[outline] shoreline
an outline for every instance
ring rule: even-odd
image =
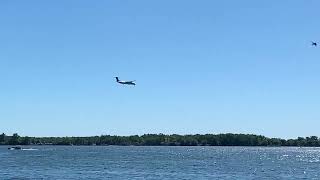
[[[242,146],[265,147],[320,147],[320,140],[317,136],[303,137],[299,137],[295,139],[291,139],[271,138],[260,135],[250,134],[234,134],[230,133],[224,134],[205,134],[185,135],[171,134],[173,135],[157,134],[150,134],[127,136],[119,136],[103,135],[99,136],[77,137],[36,137],[20,136],[16,133],[11,136],[7,136],[3,132],[0,136],[0,145],[61,145],[76,146],[80,145],[91,146],[108,146],[112,145],[123,146]]]

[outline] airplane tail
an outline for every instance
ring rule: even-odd
[[[115,77],[117,82],[119,82],[119,78],[117,77]]]

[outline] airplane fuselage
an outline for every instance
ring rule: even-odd
[[[130,81],[118,81],[118,83],[128,85],[136,85],[134,82]]]

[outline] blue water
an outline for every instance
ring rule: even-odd
[[[124,146],[32,146],[25,147],[39,150],[8,150],[6,146],[0,146],[0,179],[320,179],[320,148],[258,147],[146,147]]]

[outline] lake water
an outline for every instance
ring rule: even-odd
[[[0,146],[0,179],[320,179],[320,148],[272,147],[148,147],[126,146],[35,146],[34,147],[28,146],[24,148],[34,148],[39,150],[8,150],[8,146]]]

